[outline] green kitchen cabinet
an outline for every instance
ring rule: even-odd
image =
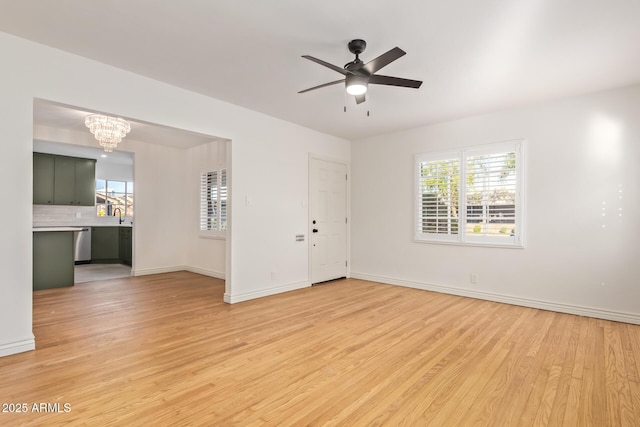
[[[96,188],[95,173],[96,161],[92,159],[76,158],[75,161],[75,204],[81,206],[94,206],[96,198]]]
[[[120,258],[120,238],[119,231],[120,227],[110,227],[92,227],[91,242],[91,262],[119,262]]]
[[[119,232],[119,237],[120,260],[125,264],[131,266],[132,264],[132,228],[128,227],[120,227]]]
[[[95,159],[89,159],[38,153],[33,153],[33,204],[81,206],[95,206]]]
[[[54,180],[54,205],[75,205],[75,159],[70,157],[57,156],[55,157]]]
[[[73,231],[50,231],[45,232],[33,232],[33,290],[37,290],[70,286],[74,286],[74,261],[73,238]]]
[[[44,205],[50,205],[54,204],[54,166],[55,158],[51,155],[39,153],[33,153],[33,204]]]

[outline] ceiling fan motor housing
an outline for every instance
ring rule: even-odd
[[[353,39],[355,40],[351,40],[348,44],[348,48],[350,52],[356,55],[358,55],[362,53],[366,48],[366,43],[364,40],[360,39]]]

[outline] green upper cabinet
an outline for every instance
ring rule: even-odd
[[[46,154],[34,153],[33,156],[33,204],[48,205],[54,204],[54,156]]]
[[[33,159],[34,177],[33,204],[43,204],[89,206],[95,206],[95,160],[91,159],[79,158],[38,153],[34,153]]]
[[[75,160],[70,157],[55,156],[54,181],[54,205],[75,205]]]
[[[76,205],[87,206],[95,206],[96,194],[95,169],[96,161],[92,159],[87,159],[77,158],[75,161],[75,197]]]

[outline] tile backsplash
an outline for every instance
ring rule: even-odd
[[[98,217],[96,214],[96,208],[91,206],[65,206],[33,205],[33,227],[52,226],[102,226],[119,225],[117,216],[105,217]],[[132,225],[128,217],[123,225]]]

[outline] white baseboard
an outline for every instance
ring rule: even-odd
[[[21,340],[7,343],[0,343],[0,357],[2,357],[23,352],[35,350],[35,337],[31,336],[33,337]]]
[[[156,268],[146,269],[137,269],[134,271],[132,271],[132,276],[140,276],[158,274],[175,272],[187,270],[187,266],[181,265],[179,266],[173,266]]]
[[[640,315],[631,313],[620,312],[554,302],[489,293],[451,287],[404,280],[380,276],[351,272],[352,278],[388,284],[455,295],[509,304],[552,311],[627,323],[640,325]]]
[[[300,289],[312,286],[309,282],[300,282],[287,285],[264,289],[257,291],[250,292],[242,294],[230,295],[227,293],[224,294],[224,302],[231,304],[237,303],[254,299]]]
[[[221,279],[225,280],[225,273],[220,272],[191,266],[183,265],[173,266],[156,268],[146,269],[138,269],[132,272],[132,276],[140,276],[158,274],[168,273],[182,271],[187,271],[203,275]]]
[[[184,269],[187,271],[203,275],[220,279],[225,280],[225,276],[226,277],[225,273],[207,269],[200,268],[198,267],[186,266]]]

